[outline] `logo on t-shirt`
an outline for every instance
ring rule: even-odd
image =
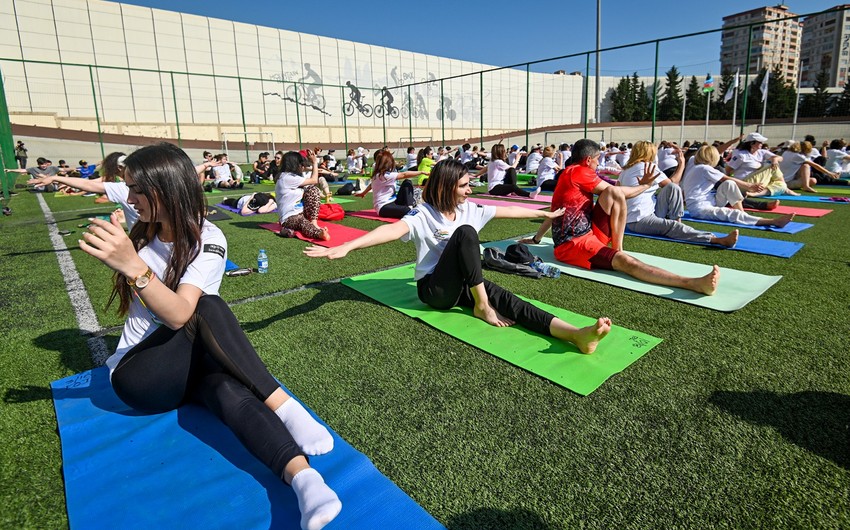
[[[738,159],[738,156],[736,155],[734,155],[731,160],[734,161]]]
[[[436,229],[433,234],[435,239],[440,241],[448,239],[450,237],[448,231],[443,229]]]
[[[215,244],[205,244],[203,247],[203,252],[207,252],[216,254],[223,258],[225,257],[226,250],[223,246]]]
[[[409,211],[406,215],[409,216],[414,216],[418,214],[419,212],[419,210],[415,208],[410,210]]]

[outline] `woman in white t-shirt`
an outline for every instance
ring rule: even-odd
[[[354,194],[359,197],[364,197],[369,191],[373,191],[373,201],[374,209],[380,217],[394,218],[399,219],[408,213],[416,204],[413,185],[409,179],[425,174],[419,171],[405,171],[400,173],[395,171],[395,160],[392,154],[386,150],[381,150],[375,153],[375,162],[371,182],[362,192]],[[403,181],[396,193],[396,184],[399,180]]]
[[[206,203],[191,161],[183,151],[168,143],[141,148],[127,157],[125,177],[130,201],[140,217],[128,236],[113,217],[110,222],[96,219],[80,243],[80,249],[115,270],[113,295],[119,302],[119,312],[128,316],[116,351],[106,362],[114,392],[123,402],[142,413],[162,413],[192,402],[205,406],[232,429],[247,449],[292,487],[302,508],[301,526],[320,529],[342,510],[339,499],[307,461],[306,456],[326,453],[333,449],[333,437],[297,401],[285,393],[257,355],[228,306],[218,295],[227,256],[227,242],[222,232],[205,218]]]
[[[570,147],[568,143],[564,143],[559,146],[558,151],[555,155],[555,160],[556,164],[562,168],[562,169],[566,167],[571,157],[571,152]]]
[[[821,173],[826,178],[837,180],[840,173],[833,173],[813,161],[810,155],[813,150],[812,144],[808,141],[798,142],[794,141],[789,144],[786,150],[782,155],[780,166],[783,176],[789,189],[800,189],[810,192],[817,192],[813,187],[819,182],[812,174],[813,169]]]
[[[279,233],[280,237],[295,237],[295,232],[299,232],[308,238],[330,240],[330,235],[327,227],[318,227],[318,216],[322,193],[317,186],[321,184],[318,172],[318,159],[311,151],[306,150],[306,157],[299,152],[292,151],[285,154],[282,160],[282,171],[275,188],[275,195],[281,228]]]
[[[515,159],[512,165],[507,162],[506,150],[503,144],[495,144],[491,150],[491,160],[486,167],[480,170],[474,177],[480,177],[487,174],[488,192],[491,195],[505,196],[513,194],[523,197],[532,197],[529,192],[518,187],[516,183],[516,178],[517,174],[516,169],[519,159]],[[536,198],[536,192],[532,198]]]
[[[850,155],[845,151],[846,145],[845,141],[840,139],[833,139],[830,143],[825,155],[826,159],[824,166],[828,171],[834,173],[847,174],[850,166]]]
[[[555,151],[552,146],[547,146],[543,151],[543,157],[540,161],[537,171],[537,188],[534,193],[535,198],[541,191],[554,191],[556,184],[556,175],[563,167],[556,163],[553,157]]]
[[[599,318],[595,324],[579,329],[539,309],[483,278],[478,231],[493,218],[554,218],[564,214],[564,209],[548,212],[517,207],[498,207],[478,205],[467,200],[472,191],[467,168],[457,161],[448,160],[439,163],[433,168],[423,196],[425,202],[402,218],[401,222],[384,225],[352,241],[333,248],[309,247],[303,252],[310,257],[344,258],[351,251],[397,240],[414,242],[416,249],[415,279],[420,300],[435,309],[444,310],[459,306],[471,308],[475,316],[496,327],[504,327],[517,323],[530,330],[574,343],[584,353],[592,353],[601,339],[610,331],[611,321],[608,317]]]
[[[794,218],[794,213],[774,218],[762,218],[748,214],[743,209],[743,194],[758,190],[761,185],[725,175],[715,168],[721,156],[714,146],[703,145],[694,157],[694,165],[685,172],[682,183],[682,187],[689,214],[696,219],[714,220],[752,226],[766,226],[783,227]]]
[[[726,172],[741,181],[755,183],[760,185],[758,189],[748,192],[748,196],[768,196],[786,194],[788,189],[779,167],[782,157],[762,148],[767,138],[757,133],[749,133],[733,152],[726,166]]]
[[[630,156],[619,176],[619,185],[626,187],[638,187],[643,179],[655,174],[655,178],[649,188],[631,197],[626,197],[627,212],[626,225],[627,230],[639,234],[662,236],[671,239],[706,244],[714,244],[731,247],[736,244],[738,237],[738,229],[725,236],[717,237],[711,232],[698,230],[680,222],[684,209],[683,195],[679,184],[685,167],[684,156],[680,149],[675,149],[677,160],[676,170],[669,178],[653,163],[657,155],[656,147],[651,142],[637,141],[631,149]]]
[[[215,177],[214,185],[218,188],[236,188],[241,189],[244,185],[241,178],[241,168],[239,171],[239,176],[234,179],[234,165],[229,163],[228,156],[225,152],[214,157],[214,161],[219,164],[211,168]]]

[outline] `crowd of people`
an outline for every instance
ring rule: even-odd
[[[850,154],[843,139],[825,142],[816,151],[814,138],[784,142],[771,151],[764,136],[754,133],[728,141],[710,144],[639,141],[620,145],[603,145],[588,139],[558,146],[507,147],[500,142],[487,151],[474,146],[409,148],[402,164],[386,148],[375,151],[370,172],[367,149],[350,149],[339,167],[331,149],[322,157],[320,149],[259,154],[248,178],[253,182],[273,180],[276,193],[254,192],[228,201],[243,214],[278,212],[281,236],[303,235],[316,240],[330,240],[328,229],[317,222],[321,198],[330,199],[328,180],[353,175],[370,175],[370,184],[356,195],[363,198],[371,191],[376,214],[401,221],[383,225],[356,239],[333,247],[309,246],[303,252],[310,258],[341,259],[353,251],[398,240],[414,242],[416,288],[421,301],[438,310],[459,306],[471,308],[474,316],[498,328],[515,324],[572,343],[583,353],[591,354],[611,330],[611,319],[602,315],[591,325],[579,329],[523,300],[483,277],[478,232],[493,219],[541,219],[537,234],[519,242],[538,244],[551,228],[555,259],[579,268],[616,270],[645,282],[681,288],[706,296],[714,294],[721,280],[719,267],[700,277],[684,277],[641,261],[623,251],[626,231],[733,248],[739,237],[737,229],[722,237],[681,223],[686,208],[692,218],[733,222],[742,225],[783,227],[793,219],[793,214],[764,219],[746,212],[747,203],[770,209],[777,195],[816,191],[819,184],[847,185]],[[229,247],[223,232],[206,219],[205,188],[241,189],[244,183],[241,169],[224,154],[204,153],[204,160],[195,165],[183,151],[167,143],[144,147],[128,155],[114,152],[96,165],[80,160],[77,168],[38,157],[36,166],[26,168],[26,150],[19,141],[21,168],[5,171],[27,173],[34,191],[99,194],[120,207],[107,221],[92,218],[79,247],[114,271],[113,299],[127,319],[116,351],[107,361],[112,385],[120,399],[141,412],[163,412],[193,401],[207,407],[235,432],[243,444],[295,491],[302,514],[302,528],[321,528],[339,514],[343,504],[306,458],[333,450],[333,438],[269,373],[226,304],[218,295]],[[488,194],[532,198],[545,191],[554,192],[549,211],[512,206],[477,205],[469,201],[477,180],[486,181]],[[518,169],[535,177],[532,192],[517,185]]]

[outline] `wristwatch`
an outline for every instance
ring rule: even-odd
[[[145,273],[133,279],[127,278],[126,280],[129,285],[134,288],[139,290],[144,288],[148,285],[154,274],[151,268],[149,266]]]

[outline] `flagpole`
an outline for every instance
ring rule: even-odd
[[[683,142],[684,134],[684,130],[685,114],[687,98],[687,90],[684,91],[681,119],[680,134],[679,145],[681,146]]]
[[[737,107],[738,88],[739,82],[739,70],[736,70],[736,74],[735,79],[733,90],[734,90],[733,97],[733,112],[731,132],[730,137],[735,137],[735,127]]]
[[[765,74],[765,79],[768,81],[763,83],[764,84],[763,99],[762,97],[763,103],[763,109],[761,123],[762,132],[763,132],[765,123],[766,115],[767,102],[768,98],[769,84],[769,70],[767,70]]]
[[[795,101],[795,106],[793,120],[791,140],[796,139],[796,132],[798,115],[798,111],[800,96],[800,91],[801,77],[803,66],[801,63],[798,68],[798,74],[796,90]]]
[[[709,121],[710,107],[711,91],[706,92],[706,118],[704,130],[704,138],[703,142],[706,144],[707,140]]]

